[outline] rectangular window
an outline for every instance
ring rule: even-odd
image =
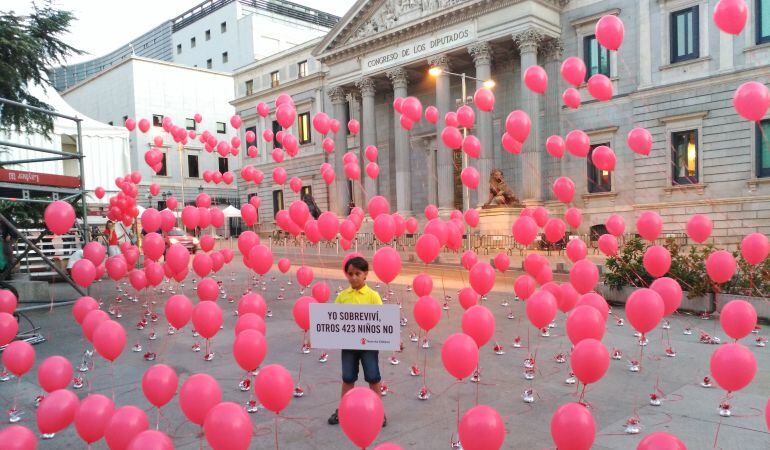
[[[160,171],[157,172],[157,175],[162,176],[167,176],[167,156],[165,152],[164,151],[163,156],[161,162],[162,166]]]
[[[278,86],[280,81],[279,78],[279,72],[277,71],[273,71],[275,72],[271,72],[270,76],[271,80],[271,87],[274,88]]]
[[[219,157],[218,160],[218,166],[219,172],[223,174],[229,171],[228,159],[225,157]]]
[[[298,77],[301,78],[307,76],[307,61],[303,61],[298,63]]]
[[[210,30],[206,30],[205,33],[205,40],[208,41],[210,40],[211,36],[211,32]]]
[[[220,134],[225,134],[226,132],[226,124],[223,122],[216,122],[216,132]]]
[[[278,212],[284,208],[283,191],[281,190],[274,190],[272,194],[273,202],[273,206],[274,218]]]
[[[187,155],[188,165],[188,178],[199,178],[199,174],[198,155]]]
[[[247,80],[245,83],[246,96],[247,95],[251,95],[253,92],[253,80]]]
[[[194,119],[190,118],[186,118],[185,121],[187,130],[196,130],[196,123]]]
[[[207,59],[206,64],[206,68],[208,69],[212,69],[212,59]]]
[[[252,145],[257,146],[256,142],[252,143],[248,143],[245,138],[243,141],[244,150],[247,151],[249,146]],[[245,130],[246,133],[250,131],[254,133],[256,136],[257,132],[257,127],[255,126],[251,126],[253,127],[247,127]],[[259,139],[259,136],[257,134],[256,139]]]
[[[311,142],[310,116],[309,112],[305,112],[298,115],[297,119],[298,129],[298,136],[299,144],[306,144]]]
[[[593,35],[584,37],[584,60],[586,67],[586,82],[593,74],[602,74],[608,77],[610,76],[610,54],[609,50],[600,45],[595,35]]]
[[[695,59],[699,58],[699,8],[698,5],[671,13],[670,18],[670,33],[671,63]]]
[[[153,122],[153,126],[158,127],[162,127],[162,124],[164,117],[163,115],[153,114],[152,118]]]
[[[770,118],[762,121],[757,125],[756,138],[757,160],[756,178],[770,177]]]
[[[228,52],[223,52],[221,56],[222,56],[222,61],[223,63],[227,63],[228,61]]]
[[[304,198],[306,196],[312,196],[312,186],[308,185],[306,186],[302,186],[301,189],[300,194],[300,198]]]
[[[272,129],[274,137],[273,142],[273,148],[282,148],[282,144],[278,142],[276,137],[278,132],[282,130],[282,128],[278,122],[274,120],[272,123]]]
[[[226,22],[222,22],[220,25],[220,32],[222,33],[226,33],[227,31],[227,24]]]
[[[166,200],[158,200],[157,203],[157,207],[158,211],[161,211],[167,208],[167,204]]]
[[[699,180],[698,167],[699,152],[697,138],[697,130],[686,130],[688,131],[673,132],[671,136],[672,156],[672,185],[689,184],[697,184]]]
[[[611,192],[612,185],[611,184],[611,172],[598,169],[592,162],[592,154],[595,148],[602,145],[609,146],[608,142],[602,144],[592,145],[589,153],[587,157],[587,168],[588,190],[589,193]]]
[[[770,0],[755,0],[756,6],[756,14],[757,44],[760,44],[770,42]]]
[[[196,38],[194,37],[193,36],[190,40],[190,46],[191,48],[195,48],[196,46]]]
[[[182,45],[180,44],[179,43],[176,47],[177,54],[181,54],[182,52]]]

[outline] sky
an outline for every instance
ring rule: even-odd
[[[56,8],[72,11],[77,19],[71,26],[70,33],[62,38],[67,44],[88,52],[83,55],[70,57],[65,63],[70,64],[88,60],[106,54],[165,21],[170,19],[199,4],[203,0],[51,0]],[[341,16],[354,4],[356,0],[292,0],[293,2]],[[11,10],[23,14],[28,13],[31,9],[32,2],[28,0],[1,0],[0,11],[7,12]]]

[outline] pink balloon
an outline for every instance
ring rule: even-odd
[[[766,259],[770,251],[770,242],[764,234],[760,233],[751,233],[743,238],[740,245],[741,256],[748,262],[753,265],[759,264]]]
[[[401,258],[397,251],[391,247],[381,247],[375,254],[373,258],[373,269],[378,278],[383,282],[387,284],[394,280],[397,275],[401,272],[401,267],[402,265]]]
[[[474,190],[478,187],[480,180],[480,175],[478,171],[473,166],[468,166],[462,170],[461,174],[461,178],[463,185],[469,189]]]
[[[650,211],[643,211],[637,219],[636,225],[638,233],[645,239],[652,242],[658,238],[661,232],[663,224],[661,219],[657,212]]]
[[[658,278],[666,274],[670,268],[671,264],[671,256],[669,251],[664,247],[659,245],[655,245],[650,247],[644,252],[643,264],[648,273],[655,278]]]
[[[534,292],[536,287],[536,283],[534,279],[528,275],[521,275],[517,277],[514,283],[514,291],[517,297],[523,300],[527,300]]]
[[[401,113],[405,116],[409,118],[413,122],[418,122],[421,118],[423,109],[422,105],[419,100],[415,97],[410,96],[404,99],[401,106]]]
[[[632,151],[645,156],[649,154],[652,147],[652,137],[649,131],[643,128],[637,127],[630,131],[627,136],[627,144]]]
[[[303,331],[307,332],[310,326],[309,311],[309,304],[318,302],[313,297],[303,296],[296,300],[292,310],[292,314],[295,322]]]
[[[185,295],[178,294],[170,297],[167,301],[164,310],[165,315],[167,320],[170,325],[177,329],[183,328],[191,319],[193,307],[191,301]]]
[[[745,337],[755,329],[757,322],[757,313],[753,305],[746,301],[737,299],[728,302],[723,308],[720,314],[720,323],[726,334],[735,340],[739,340]]]
[[[586,405],[579,403],[568,403],[559,407],[551,418],[551,434],[557,448],[561,450],[590,450],[595,439],[596,427],[594,419],[590,411]]]
[[[764,84],[754,81],[749,81],[738,87],[733,97],[733,104],[737,113],[744,118],[753,122],[758,122],[764,117],[770,105],[770,91]]]
[[[37,373],[38,384],[48,393],[61,389],[66,389],[73,378],[73,369],[71,363],[65,358],[61,356],[52,356],[47,358],[38,366]]]
[[[465,311],[473,306],[478,304],[479,300],[479,296],[473,289],[469,287],[465,287],[460,290],[459,295],[459,302]]]
[[[17,299],[13,292],[9,290],[4,289],[0,289],[0,312],[4,312],[10,314],[14,312],[17,306]]]
[[[429,296],[432,291],[433,287],[433,281],[430,275],[423,273],[416,275],[413,280],[412,285],[415,294],[419,297]]]
[[[35,450],[37,447],[37,438],[33,432],[27,427],[16,425],[10,425],[0,431],[0,442],[3,442],[6,450]]]
[[[493,450],[500,449],[504,441],[506,432],[503,420],[499,413],[494,408],[484,405],[476,405],[463,414],[459,424],[458,431],[461,442],[464,449],[473,450]]]
[[[580,295],[570,283],[564,283],[559,286],[560,289],[559,296],[557,296],[557,306],[559,310],[566,313],[574,309],[579,299]]]
[[[276,119],[279,123],[284,129],[291,127],[294,122],[296,118],[296,111],[292,105],[284,104],[277,107],[275,113]]]
[[[573,88],[568,88],[563,92],[562,97],[564,104],[570,108],[574,109],[578,109],[581,105],[582,101],[580,93],[577,89]]]
[[[142,228],[149,233],[159,231],[161,224],[161,220],[160,213],[156,209],[152,208],[148,208],[142,213],[141,220]]]
[[[566,321],[566,330],[569,338],[573,345],[585,339],[595,339],[599,341],[603,338],[605,331],[605,321],[603,316],[597,309],[587,305],[583,305],[574,308],[570,313]]]
[[[526,112],[519,110],[515,110],[507,116],[505,124],[506,132],[517,141],[521,143],[525,142],[529,135],[531,128],[531,120],[529,116]]]
[[[745,0],[719,0],[714,8],[713,18],[715,23],[719,29],[726,33],[734,35],[739,35],[745,26],[748,16],[748,8]]]
[[[165,242],[163,238],[159,233],[152,232],[145,235],[143,239],[142,248],[145,256],[152,261],[158,261],[165,250]]]
[[[440,243],[437,237],[431,234],[424,234],[416,240],[415,250],[418,256],[424,263],[428,264],[434,261],[440,252]]]
[[[586,72],[587,70],[585,64],[581,58],[572,56],[564,60],[561,67],[561,75],[566,82],[578,88],[585,80]]]
[[[147,430],[139,433],[129,442],[127,450],[173,450],[174,446],[172,440],[163,432],[155,430]]]
[[[707,216],[699,214],[695,214],[689,218],[686,227],[687,233],[689,237],[698,243],[702,243],[710,237],[713,225],[711,219]]]
[[[524,74],[524,82],[528,89],[539,94],[544,94],[547,88],[548,78],[546,71],[540,66],[535,65],[527,68]]]
[[[219,294],[219,286],[216,280],[209,278],[204,278],[198,283],[197,290],[198,296],[201,301],[216,301]]]
[[[373,220],[377,218],[380,214],[390,214],[390,207],[389,203],[385,197],[381,196],[374,196],[369,200],[368,205],[368,210],[369,214]]]
[[[309,286],[312,282],[314,277],[313,271],[311,267],[303,265],[299,267],[296,273],[296,277],[298,282],[301,286],[305,288]]]
[[[106,427],[114,412],[114,404],[112,400],[100,394],[90,394],[81,401],[74,418],[75,427],[78,434],[86,443],[91,444],[101,439],[104,435]]]
[[[546,224],[544,228],[545,236],[547,241],[553,243],[558,242],[564,238],[566,231],[566,226],[564,222],[560,219],[556,218],[551,218]]]
[[[210,301],[202,301],[195,306],[192,313],[192,321],[195,328],[202,337],[209,339],[215,336],[221,327],[223,320],[221,308],[214,302]]]
[[[458,108],[457,113],[457,119],[461,127],[466,128],[472,128],[475,120],[475,114],[474,109],[467,105],[463,105]]]
[[[22,340],[16,340],[7,345],[2,354],[2,363],[8,371],[20,378],[30,370],[34,364],[35,360],[35,351],[31,344]]]
[[[145,412],[135,406],[127,405],[115,410],[108,422],[106,426],[104,434],[106,443],[111,450],[125,450],[132,439],[141,432],[148,429],[149,425]]]
[[[622,235],[625,230],[625,222],[622,216],[615,214],[610,215],[604,224],[610,234],[617,237]]]
[[[522,147],[522,143],[518,141],[506,132],[503,135],[501,139],[501,143],[504,149],[511,154],[520,154]]]
[[[495,331],[495,318],[491,311],[487,308],[481,305],[476,305],[468,308],[462,316],[461,325],[463,332],[473,338],[479,348],[483,347],[492,337]]]
[[[325,303],[328,301],[330,294],[330,289],[327,283],[323,282],[317,282],[313,287],[311,291],[313,298],[315,298],[317,302],[321,303]]]
[[[596,23],[595,30],[596,37],[600,44],[607,49],[617,51],[620,47],[623,41],[624,35],[624,25],[620,18],[614,15],[605,15]]]
[[[734,258],[730,252],[723,250],[719,250],[711,253],[706,260],[706,271],[713,282],[720,284],[729,281],[735,273],[737,268],[737,264]]]
[[[537,328],[542,328],[548,325],[555,318],[557,311],[557,303],[555,297],[549,292],[542,290],[536,292],[526,300],[526,315],[530,322]]]
[[[254,371],[261,365],[267,352],[267,342],[263,334],[260,330],[249,328],[237,333],[233,346],[233,354],[238,365],[243,369],[247,371]],[[256,315],[250,313],[241,317],[252,316],[262,319]]]
[[[431,105],[432,106],[428,106],[425,110],[425,119],[430,123],[435,125],[438,121],[439,117],[439,113],[437,108],[436,107]]]
[[[458,380],[461,380],[469,376],[478,367],[479,350],[473,338],[463,333],[455,333],[448,336],[444,342],[441,349],[441,356],[443,364],[448,373]]]
[[[44,211],[44,220],[47,227],[51,232],[57,235],[67,234],[73,226],[75,221],[75,212],[73,207],[68,203],[60,199],[49,204]]]
[[[443,129],[441,133],[441,137],[442,141],[446,147],[456,150],[462,147],[463,135],[457,127],[452,126],[448,126]]]
[[[258,275],[264,275],[271,269],[273,262],[273,256],[271,251],[265,245],[255,245],[250,249],[248,258],[252,268]]]
[[[490,89],[482,88],[477,89],[474,95],[474,104],[478,107],[480,111],[490,112],[494,109],[495,99],[494,93]],[[438,116],[438,112],[436,112],[436,120]],[[427,117],[427,110],[426,112],[426,119]]]
[[[729,392],[739,391],[751,383],[756,373],[757,367],[757,363],[754,354],[747,348],[737,343],[728,343],[720,346],[714,352],[711,357],[710,364],[710,370],[713,377],[720,386]]]
[[[249,312],[250,313],[240,314],[235,324],[234,330],[236,337],[243,331],[250,329],[258,331],[264,335],[266,332],[266,325],[263,317],[258,314]]]
[[[143,393],[149,402],[156,407],[160,408],[168,403],[173,398],[176,393],[178,385],[178,377],[173,368],[163,364],[156,364],[146,370],[142,378],[141,384]]]
[[[112,320],[106,320],[97,326],[93,334],[92,340],[96,351],[103,357],[109,361],[113,362],[122,352],[125,346],[126,340],[126,332],[122,325]]]
[[[368,177],[372,179],[376,179],[379,175],[380,169],[378,164],[374,162],[369,162],[366,166],[366,172]]]
[[[381,397],[368,388],[357,387],[346,393],[341,400],[339,406],[339,422],[344,433],[356,447],[364,449],[374,441],[381,430],[384,419],[384,412]]]
[[[574,156],[579,157],[586,157],[590,150],[590,139],[584,131],[580,130],[572,130],[566,135],[565,142],[565,146],[568,152]]]
[[[528,246],[534,241],[537,236],[538,230],[537,224],[533,218],[526,216],[522,216],[515,221],[512,227],[512,232],[516,242],[524,246]]]
[[[105,312],[99,309],[95,309],[87,313],[84,318],[82,322],[82,328],[84,336],[90,341],[92,341],[93,334],[96,328],[104,321],[109,320],[109,315]]]
[[[289,371],[282,366],[277,364],[274,364],[263,367],[255,378],[254,386],[255,392],[261,404],[271,411],[278,413],[285,409],[291,400],[294,389],[294,385],[292,377]]]
[[[282,167],[277,167],[273,170],[273,174],[272,174],[274,182],[278,185],[283,185],[285,182],[287,177],[287,173],[285,169]]]
[[[212,269],[212,261],[211,257],[207,254],[203,253],[199,253],[194,256],[192,265],[195,273],[200,277],[204,277],[210,273]],[[204,286],[204,294],[202,295],[208,296],[207,294],[208,290],[206,286]],[[214,289],[218,291],[218,287],[214,281]],[[199,296],[200,294],[200,285],[199,287]],[[213,297],[216,298],[216,292]]]
[[[663,432],[654,432],[644,437],[639,443],[636,448],[636,450],[687,450],[685,444],[675,436],[671,434]]]
[[[476,136],[472,135],[468,135],[463,139],[462,148],[463,152],[467,154],[469,157],[476,158],[480,157],[481,148],[481,144],[479,140]]]
[[[503,252],[499,252],[495,257],[493,261],[496,269],[500,272],[504,273],[508,270],[510,263],[510,259],[507,253]]]
[[[579,380],[586,385],[594,383],[600,380],[605,374],[609,366],[610,360],[609,353],[605,345],[596,339],[586,338],[577,343],[571,353],[570,360],[572,371]]]
[[[392,240],[395,235],[396,228],[394,218],[387,214],[379,214],[373,223],[373,231],[378,240],[384,244],[386,244]]]
[[[678,309],[681,303],[683,293],[681,287],[677,281],[671,278],[666,277],[662,277],[655,280],[650,286],[651,289],[659,294],[664,303],[664,316],[668,316]]]
[[[423,296],[418,299],[414,306],[413,313],[415,320],[420,328],[428,332],[434,328],[438,323],[441,317],[442,310],[440,305],[437,300],[429,296]]]
[[[554,157],[559,158],[563,156],[565,149],[565,142],[560,136],[556,135],[552,135],[547,138],[546,143],[546,149],[549,154]]]
[[[467,225],[474,229],[478,225],[480,217],[478,209],[469,209],[464,212],[463,217]]]
[[[567,209],[565,213],[565,221],[569,224],[571,228],[575,229],[579,228],[582,221],[582,213],[580,209],[575,207],[572,207]]]
[[[616,157],[614,152],[611,148],[602,145],[595,148],[591,154],[592,163],[599,169],[605,171],[614,171],[616,164]]]
[[[222,396],[221,388],[215,378],[207,374],[199,373],[191,376],[184,381],[179,391],[179,404],[185,416],[194,424],[202,426],[206,416],[211,409],[216,405],[221,402]]]
[[[469,276],[469,280],[472,288],[478,293],[483,296],[490,292],[495,282],[495,272],[491,265],[485,262],[479,262],[470,269]]]
[[[90,260],[84,258],[76,261],[71,270],[71,275],[74,281],[81,287],[87,287],[91,285],[95,279],[96,275],[96,269],[94,265]]]
[[[612,99],[613,95],[613,86],[611,80],[606,75],[600,74],[594,74],[588,79],[587,86],[588,90],[591,96],[600,101],[607,101]]]
[[[598,242],[598,246],[600,250],[604,255],[609,256],[616,256],[618,253],[618,242],[615,236],[611,234],[604,234],[599,237]],[[656,261],[660,261],[658,258]]]
[[[576,262],[570,270],[570,282],[580,294],[584,294],[594,289],[599,280],[599,276],[598,269],[594,263],[586,259],[583,259]]]
[[[417,230],[418,226],[418,222],[416,218],[412,217],[411,217],[406,220],[405,225],[406,231],[411,234],[415,233]]]
[[[199,220],[199,211],[196,207],[192,206],[185,206],[182,211],[181,215],[182,221],[186,228],[193,229],[197,227]]]
[[[87,244],[83,247],[83,257],[88,260],[92,262],[94,266],[97,266],[103,262],[106,254],[106,249],[103,245],[96,241],[92,241]]]
[[[254,293],[247,293],[240,298],[238,305],[238,315],[244,315],[249,313],[253,313],[263,318],[265,317],[267,309],[266,303],[264,299],[261,295]]]
[[[585,258],[587,254],[587,247],[585,243],[580,239],[573,239],[568,242],[566,249],[566,253],[568,257],[573,263]]]
[[[222,402],[213,407],[206,416],[203,425],[203,430],[207,441],[213,450],[247,450],[250,444],[252,435],[252,424],[248,414],[241,405],[231,402]]]
[[[45,434],[52,433],[56,433],[65,429],[72,423],[78,410],[79,402],[78,397],[72,392],[65,389],[61,389],[53,392],[43,398],[37,409],[37,425],[40,432]],[[6,348],[5,352],[9,351]]]
[[[635,330],[643,334],[648,333],[656,327],[662,318],[665,310],[665,307],[662,299],[658,293],[651,289],[641,288],[635,290],[628,298],[626,304],[626,314],[629,321]]]

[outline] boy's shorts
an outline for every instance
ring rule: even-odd
[[[341,352],[342,372],[342,378],[344,383],[353,384],[358,380],[359,366],[359,360],[363,368],[365,381],[370,384],[379,383],[381,379],[378,362],[378,351],[374,350],[347,350],[343,349]]]

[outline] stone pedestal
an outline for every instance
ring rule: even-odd
[[[521,207],[488,207],[479,209],[479,224],[477,229],[480,234],[485,235],[511,235],[512,231],[512,225],[519,216],[523,208]]]

